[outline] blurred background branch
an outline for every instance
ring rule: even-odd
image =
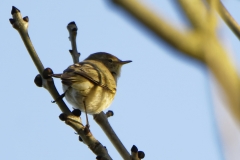
[[[231,15],[220,0],[217,0],[217,2],[216,9],[221,17],[228,26],[236,36],[239,40],[240,38],[240,27],[239,25],[236,21]],[[208,2],[210,1],[212,0],[208,0]]]
[[[191,25],[190,29],[187,28],[188,31],[184,33],[183,31],[179,30],[177,26],[172,25],[151,10],[139,0],[133,0],[129,1],[125,0],[112,0],[113,3],[119,5],[131,16],[138,20],[142,25],[146,27],[152,32],[171,46],[180,51],[184,54],[204,63],[213,74],[220,86],[224,91],[224,95],[226,98],[227,108],[230,112],[234,120],[233,123],[237,126],[239,131],[240,125],[240,82],[236,67],[221,43],[218,38],[216,33],[216,29],[218,25],[215,10],[216,9],[229,27],[239,39],[239,26],[231,16],[220,1],[216,0],[209,0],[208,3],[204,0],[179,0],[174,2],[179,4],[182,10],[185,14]],[[230,136],[226,138],[230,141]]]
[[[182,8],[185,13],[193,26],[191,34],[184,34],[177,30],[175,26],[170,25],[168,22],[161,19],[154,13],[140,2],[141,1],[135,0],[128,1],[126,0],[113,0],[112,2],[119,5],[132,16],[141,22],[145,26],[174,48],[179,50],[183,53],[205,63],[215,76],[224,89],[229,103],[229,108],[233,116],[240,126],[240,87],[239,78],[237,74],[237,71],[227,53],[220,43],[216,35],[215,30],[216,22],[215,24],[216,18],[211,18],[211,21],[209,21],[212,12],[209,12],[206,7],[201,0],[180,0],[178,1]]]
[[[6,20],[9,16],[9,10],[13,4],[20,7],[23,14],[30,16],[31,24],[29,30],[34,46],[44,63],[44,68],[50,66],[54,69],[55,73],[61,73],[72,61],[70,56],[66,52],[70,47],[65,25],[74,20],[79,24],[78,28],[82,31],[76,39],[81,50],[81,59],[86,58],[89,54],[100,51],[105,51],[116,55],[120,58],[133,60],[132,64],[123,68],[121,79],[118,85],[118,94],[110,108],[115,114],[110,120],[112,126],[122,126],[114,128],[127,148],[131,147],[133,143],[144,150],[147,154],[147,159],[156,159],[156,154],[163,159],[175,159],[182,160],[189,159],[200,160],[204,159],[223,160],[223,152],[227,160],[239,159],[240,141],[240,134],[239,127],[230,112],[229,98],[225,96],[226,92],[206,63],[224,63],[219,70],[220,75],[224,68],[228,67],[222,54],[226,53],[227,61],[231,62],[236,71],[240,61],[240,54],[239,41],[220,17],[216,18],[216,12],[211,6],[216,6],[219,1],[215,0],[208,4],[207,0],[198,1],[207,16],[203,23],[196,29],[181,6],[179,1],[139,0],[142,6],[148,10],[165,23],[157,24],[161,27],[149,26],[153,28],[161,28],[160,33],[163,38],[140,22],[119,5],[113,5],[112,0],[104,1],[78,1],[71,3],[63,1],[60,5],[57,1],[40,1],[34,2],[29,0],[23,1],[12,0],[3,2],[0,12],[3,19],[1,34],[2,40],[0,50],[1,54],[0,63],[3,79],[2,92],[2,105],[7,107],[2,107],[2,113],[9,113],[11,107],[11,119],[8,114],[3,114],[0,119],[0,125],[3,129],[2,150],[1,159],[22,159],[31,160],[33,156],[43,160],[46,156],[52,159],[72,159],[76,157],[87,159],[93,156],[91,150],[84,145],[79,145],[78,138],[73,132],[72,128],[64,127],[57,117],[61,112],[56,105],[51,103],[53,99],[45,90],[36,88],[32,83],[32,78],[37,74],[37,69],[32,66],[32,62],[19,36],[9,25]],[[92,133],[97,133],[97,138],[104,142],[111,156],[122,159],[95,121],[90,119],[92,126]],[[222,1],[225,7],[234,18],[236,22],[240,22],[239,9],[240,1]],[[217,53],[207,55],[211,51],[199,51],[195,48],[208,49],[205,40],[213,47],[211,52],[219,52],[213,48],[225,48],[219,54],[221,58],[215,62],[210,60],[219,58]],[[61,81],[55,81],[56,89],[61,90]],[[151,17],[145,17],[150,21],[156,20]],[[205,22],[213,28],[204,27]],[[215,39],[208,40],[208,37],[217,37]],[[11,138],[16,136],[17,129],[19,138]],[[131,126],[129,131],[126,125]],[[79,154],[78,149],[84,154]],[[62,131],[56,134],[56,130]],[[169,28],[172,33],[167,32]]]

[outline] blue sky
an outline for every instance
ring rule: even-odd
[[[109,109],[114,111],[114,117],[108,119],[129,152],[133,144],[145,152],[146,160],[158,159],[167,160],[223,160],[222,149],[214,114],[209,72],[201,63],[178,53],[164,42],[158,39],[151,33],[131,18],[119,8],[111,6],[106,0],[90,1],[52,1],[8,0],[0,3],[1,26],[0,35],[1,39],[0,50],[0,64],[2,81],[1,93],[2,109],[0,118],[1,134],[0,142],[2,147],[0,155],[0,159],[38,160],[47,159],[92,159],[96,157],[85,145],[78,141],[78,137],[72,129],[59,120],[60,111],[56,104],[51,103],[52,98],[45,89],[36,87],[33,81],[38,73],[17,31],[13,29],[8,20],[11,16],[11,10],[12,4],[21,10],[22,16],[28,16],[30,20],[29,25],[29,34],[37,52],[45,67],[51,67],[55,73],[60,73],[73,63],[68,51],[71,47],[66,27],[69,22],[75,21],[78,27],[78,34],[77,39],[78,49],[81,53],[81,60],[85,59],[91,53],[102,51],[108,52],[123,60],[132,60],[133,62],[124,66],[118,84],[118,91],[114,101]],[[149,4],[153,9],[178,27],[185,27],[186,20],[176,6],[173,1],[144,0],[144,3]],[[235,60],[239,62],[239,41],[220,19],[219,35],[226,46],[235,54]],[[122,159],[100,128],[90,116],[91,131],[94,135],[108,150],[114,160]],[[232,0],[224,3],[239,23],[240,20],[239,9],[240,1]],[[55,82],[59,92],[62,92],[60,80],[56,79]]]

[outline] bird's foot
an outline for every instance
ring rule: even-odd
[[[90,126],[88,125],[87,124],[84,128],[84,133],[87,135],[90,131]]]
[[[62,94],[58,97],[58,98],[53,101],[52,102],[52,103],[56,103],[57,101],[62,100],[65,96],[67,90]]]

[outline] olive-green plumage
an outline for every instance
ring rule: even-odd
[[[73,105],[74,108],[79,109],[85,113],[85,107],[88,114],[97,114],[109,107],[113,100],[116,92],[117,84],[117,80],[120,75],[122,65],[132,61],[122,61],[116,57],[108,53],[102,52],[91,54],[91,55],[83,61],[72,65],[67,68],[60,76],[62,80],[64,93],[66,91],[65,97],[69,103]]]

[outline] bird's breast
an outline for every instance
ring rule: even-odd
[[[112,93],[107,91],[103,88],[98,86],[94,86],[91,88],[83,90],[77,90],[74,88],[69,88],[68,86],[64,85],[63,84],[63,88],[64,92],[67,88],[68,89],[65,95],[66,100],[76,109],[80,109],[83,112],[85,112],[85,108],[84,105],[86,105],[87,113],[90,114],[97,114],[109,107],[113,100],[115,95],[115,93]]]

